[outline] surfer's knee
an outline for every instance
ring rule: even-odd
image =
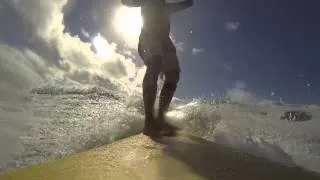
[[[145,63],[147,68],[146,73],[149,74],[154,75],[158,75],[161,69],[161,56],[152,56],[151,58],[146,60]]]
[[[145,76],[143,82],[144,89],[145,88],[152,86],[155,86],[157,84],[157,80],[160,72],[160,64],[158,63],[162,62],[158,59],[156,58],[160,58],[155,56],[154,58],[147,62],[149,63],[145,65],[147,66],[147,67]]]
[[[177,70],[171,70],[164,72],[165,76],[165,81],[172,84],[177,84],[179,80],[180,76],[180,72],[177,68]]]
[[[143,88],[145,89],[149,87],[152,87],[157,85],[157,74],[156,74],[152,72],[148,72],[148,69],[144,77],[143,82]]]
[[[172,70],[165,72],[165,80],[164,87],[170,90],[175,91],[177,87],[177,85],[179,81],[180,75],[180,71],[178,70]]]

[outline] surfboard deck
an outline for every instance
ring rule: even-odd
[[[108,179],[113,180],[141,180],[192,179],[254,180],[275,179],[283,180],[284,179],[296,180],[306,179],[311,180],[320,178],[319,174],[302,169],[298,167],[290,167],[261,158],[258,158],[242,152],[233,149],[209,142],[198,137],[185,133],[180,133],[177,137],[167,138],[163,138],[157,142],[141,134],[126,138],[107,145],[58,160],[14,171],[4,175],[0,175],[0,179],[9,180],[74,180],[104,180]]]

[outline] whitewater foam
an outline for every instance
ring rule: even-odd
[[[288,165],[298,164],[314,171],[320,172],[320,157],[317,150],[319,147],[319,134],[317,130],[319,123],[319,107],[315,106],[288,106],[284,105],[280,106],[268,103],[266,104],[255,105],[226,103],[210,104],[199,101],[190,103],[188,107],[193,106],[194,110],[200,112],[194,115],[194,111],[183,107],[178,108],[184,113],[184,117],[191,117],[190,119],[184,118],[180,123],[192,130],[199,135],[211,141],[230,146],[242,151],[248,152],[257,156],[264,157]],[[297,109],[311,113],[314,119],[304,122],[293,122],[280,120],[281,114],[286,111]],[[208,111],[210,115],[207,117]]]
[[[23,133],[18,136],[14,130],[7,133],[18,138],[13,141],[20,147],[11,147],[7,153],[2,153],[5,157],[2,158],[1,165],[3,170],[18,168],[24,167],[54,159],[61,158],[74,153],[109,143],[121,138],[135,134],[141,131],[143,123],[141,114],[134,108],[127,108],[125,104],[121,100],[95,94],[94,97],[85,93],[83,94],[64,94],[60,95],[44,94],[34,94],[30,103],[32,104],[31,111],[32,119],[29,119],[28,127],[22,131]],[[3,127],[8,130],[9,127],[16,128],[16,125],[11,124]],[[16,123],[22,123],[20,118]]]

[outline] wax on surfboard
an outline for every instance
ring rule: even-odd
[[[304,179],[313,180],[320,179],[319,174],[294,166],[289,167],[263,158],[259,158],[237,150],[207,141],[195,136],[184,135],[179,133],[177,137],[173,137],[169,138],[165,137],[156,142],[141,134],[126,138],[107,145],[58,160],[17,170],[0,176],[0,180],[70,180],[135,180],[186,179],[213,179],[236,180],[282,180],[286,179],[295,180],[300,180]]]

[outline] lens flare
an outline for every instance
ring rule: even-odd
[[[106,60],[111,59],[112,55],[112,51],[113,52],[111,47],[106,39],[104,38],[99,34],[93,38],[92,42],[96,50],[97,55],[104,60]]]
[[[115,27],[128,44],[129,45],[135,47],[138,41],[138,39],[143,23],[140,11],[140,8],[130,8],[123,6],[121,7],[120,7],[116,14],[115,23]]]

